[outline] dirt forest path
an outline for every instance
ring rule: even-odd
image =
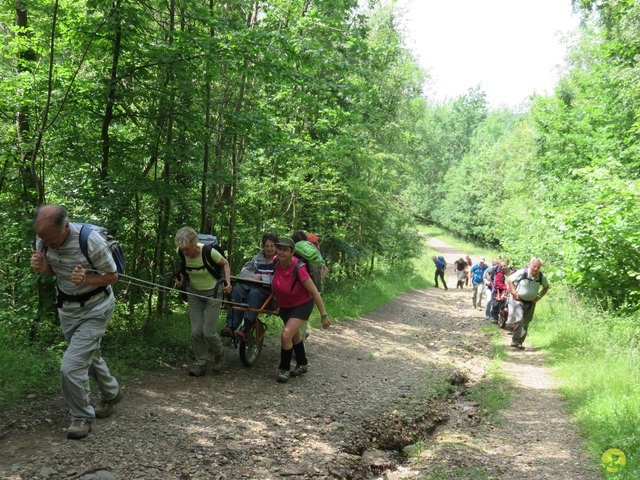
[[[334,324],[329,331],[312,331],[308,341],[309,373],[284,385],[274,382],[279,354],[279,340],[269,338],[255,367],[243,368],[236,351],[230,350],[227,370],[199,378],[188,377],[182,364],[150,376],[123,383],[125,396],[113,416],[95,421],[88,439],[67,441],[64,430],[68,423],[60,395],[31,399],[28,409],[16,415],[0,414],[0,478],[15,480],[42,478],[57,479],[256,479],[387,479],[594,479],[603,478],[584,449],[549,373],[543,368],[541,354],[534,349],[510,352],[502,367],[516,386],[511,406],[503,412],[504,423],[490,422],[476,404],[466,397],[468,390],[481,381],[491,361],[491,331],[482,312],[471,310],[470,288],[462,290],[429,288],[406,293],[393,302],[363,318]],[[431,239],[450,264],[462,253]],[[399,454],[406,446],[410,456]]]

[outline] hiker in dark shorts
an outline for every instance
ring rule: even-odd
[[[301,326],[307,322],[312,312],[314,303],[320,312],[322,325],[325,329],[329,328],[331,323],[322,299],[302,260],[298,259],[294,255],[295,244],[291,238],[280,238],[276,245],[278,259],[272,282],[272,288],[280,308],[279,315],[285,324],[281,337],[281,349],[280,362],[277,377],[278,383],[287,383],[291,375],[295,377],[303,375],[308,371],[308,365],[304,343],[300,333]],[[294,351],[296,358],[296,367],[291,370],[290,366]]]
[[[456,288],[464,288],[465,279],[467,278],[467,269],[468,265],[465,259],[461,257],[457,260],[454,263],[456,270],[457,279],[457,283]]]

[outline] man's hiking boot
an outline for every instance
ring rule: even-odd
[[[222,330],[220,335],[223,337],[233,337],[234,333],[233,334],[233,330],[229,325]]]
[[[511,343],[511,347],[520,350],[525,350],[525,348],[522,344],[513,342]]]
[[[214,372],[218,372],[222,371],[226,364],[226,356],[227,352],[224,348],[221,354],[214,357],[214,361],[212,365],[211,366],[212,371]]]
[[[277,377],[277,382],[280,383],[287,383],[290,377],[290,371],[288,370],[279,369]]]
[[[96,418],[105,418],[110,416],[113,412],[113,407],[122,400],[124,396],[120,388],[117,393],[111,400],[105,401],[100,401],[94,409]]]
[[[91,421],[84,419],[86,420],[73,420],[71,424],[67,430],[67,438],[72,439],[79,439],[87,437],[91,430]]]
[[[296,365],[296,367],[290,371],[290,376],[292,377],[296,377],[301,376],[307,373],[308,369],[308,365]]]
[[[206,365],[196,365],[198,364],[191,366],[188,370],[188,375],[194,377],[198,377],[207,375],[206,374]]]

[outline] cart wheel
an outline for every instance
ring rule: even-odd
[[[247,334],[245,340],[239,343],[239,353],[242,364],[247,367],[250,367],[255,364],[260,354],[263,344],[266,328],[266,326],[258,317],[254,322],[251,329]]]

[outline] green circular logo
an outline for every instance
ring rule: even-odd
[[[602,464],[608,474],[612,475],[616,475],[622,471],[626,466],[626,457],[624,453],[620,450],[615,448],[607,449],[602,456]]]

